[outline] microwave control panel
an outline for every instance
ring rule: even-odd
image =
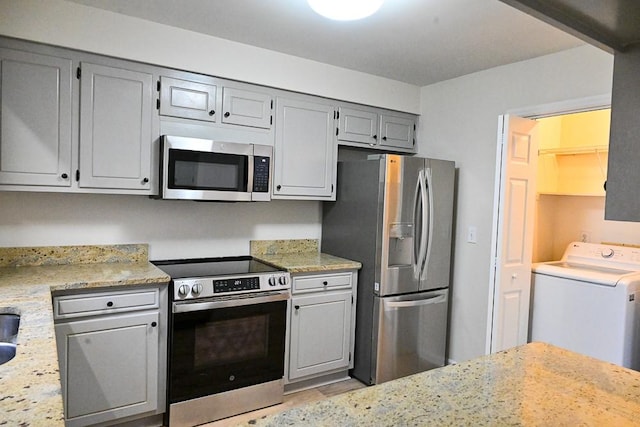
[[[269,183],[270,161],[270,157],[254,156],[254,163],[253,186],[253,192],[262,192],[269,193]]]

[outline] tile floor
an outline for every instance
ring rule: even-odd
[[[350,379],[315,388],[289,394],[284,396],[284,402],[280,404],[217,421],[205,424],[200,427],[230,427],[260,417],[283,411],[293,407],[320,400],[353,390],[366,387],[364,384],[355,379]]]

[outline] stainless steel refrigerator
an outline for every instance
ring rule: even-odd
[[[371,156],[367,160],[338,162],[337,201],[323,203],[322,251],[362,262],[363,266],[359,273],[357,293],[354,366],[352,375],[367,384],[375,384],[445,365],[449,298],[451,245],[455,179],[455,164],[450,161],[386,154]]]

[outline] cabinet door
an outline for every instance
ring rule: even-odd
[[[302,296],[292,298],[290,355],[289,360],[289,379],[292,380],[337,369],[349,367],[351,330],[352,291],[333,292]]]
[[[367,111],[341,107],[339,110],[339,122],[338,141],[347,141],[363,143],[373,146],[377,144],[378,140],[378,114],[373,111]]]
[[[160,115],[191,119],[212,122],[216,122],[216,115],[215,108],[217,87],[215,85],[172,78],[162,76],[160,79]]]
[[[1,95],[0,118],[0,184],[58,186],[69,187],[71,182],[72,112],[71,92],[72,60],[0,48],[0,80]]]
[[[86,63],[82,63],[80,119],[80,187],[143,190],[150,190],[152,126],[152,74]]]
[[[381,138],[380,144],[383,146],[407,149],[414,149],[415,141],[414,137],[415,129],[415,120],[405,117],[386,115],[382,115],[380,120],[381,124],[380,128]]]
[[[271,113],[273,102],[273,98],[268,94],[225,87],[223,90],[223,115],[222,122],[224,123],[268,129],[271,127],[272,117]]]
[[[334,191],[336,154],[335,143],[333,136],[334,128],[334,108],[330,105],[294,99],[278,98],[277,103],[276,120],[275,153],[273,197],[277,198],[331,200],[336,200]]]
[[[99,317],[86,320],[55,324],[61,376],[66,423],[68,427],[92,424],[156,410],[158,405],[158,362],[159,340],[158,328],[159,316],[158,311]]]

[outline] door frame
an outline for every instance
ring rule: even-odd
[[[485,339],[485,354],[492,354],[492,341],[495,301],[496,281],[498,265],[498,243],[497,239],[499,219],[503,214],[503,207],[499,196],[501,189],[501,178],[505,171],[502,162],[502,146],[503,130],[499,128],[496,149],[496,168],[494,178],[494,204],[492,222],[492,234],[490,262],[490,269],[487,316],[487,329]],[[530,119],[536,119],[553,116],[603,109],[611,107],[611,93],[551,103],[535,105],[517,109],[507,110],[503,115],[517,116]]]

